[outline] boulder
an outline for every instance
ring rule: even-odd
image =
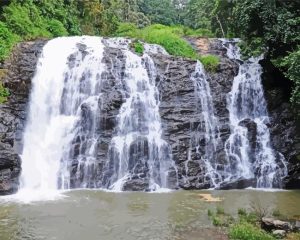
[[[267,230],[265,231],[279,230],[283,230],[288,231],[292,230],[292,227],[290,223],[288,222],[283,221],[274,219],[275,218],[270,218],[264,217],[263,219],[262,217],[261,225],[262,229]]]
[[[285,230],[276,230],[272,231],[272,234],[277,238],[284,238],[286,235],[287,234]]]
[[[220,190],[239,189],[242,189],[250,187],[255,187],[256,185],[256,179],[238,179],[238,180],[230,182],[225,182],[221,183],[219,187],[217,188]]]

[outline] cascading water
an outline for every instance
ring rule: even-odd
[[[203,147],[203,153],[201,157],[201,162],[203,162],[205,166],[205,173],[204,177],[205,181],[208,181],[211,187],[217,187],[222,179],[221,173],[217,171],[218,164],[215,158],[217,147],[219,141],[219,137],[218,120],[214,113],[214,108],[209,84],[207,80],[208,78],[205,72],[203,65],[197,60],[195,71],[191,76],[191,80],[194,82],[195,94],[197,98],[198,102],[198,106],[200,114],[199,118],[202,120],[197,129],[196,133],[192,142],[195,142],[196,153],[201,155],[200,151]],[[203,139],[205,143],[201,143]],[[188,168],[188,163],[186,167]],[[186,172],[188,172],[187,168]]]
[[[272,148],[270,140],[270,135],[268,127],[269,119],[261,80],[262,68],[259,63],[262,58],[251,58],[243,63],[237,44],[237,40],[230,41],[222,40],[224,45],[227,49],[227,56],[231,59],[236,60],[239,64],[239,73],[234,79],[232,89],[228,96],[227,103],[231,127],[231,135],[225,144],[225,148],[228,158],[229,163],[225,169],[225,181],[230,181],[242,178],[244,179],[257,178],[257,188],[264,188],[281,187],[281,180],[287,173],[287,169],[285,161],[283,157],[280,153],[276,153]],[[256,138],[254,141],[255,147],[251,146],[248,127],[246,127],[247,123],[254,125]]]
[[[125,79],[127,91],[129,95],[124,103],[121,107],[119,117],[118,134],[111,140],[109,167],[114,169],[113,174],[109,178],[107,187],[118,191],[122,190],[125,182],[137,179],[150,179],[143,183],[151,190],[168,187],[168,176],[170,168],[176,169],[171,159],[171,152],[168,145],[162,138],[162,132],[159,111],[159,93],[155,86],[156,72],[154,64],[150,56],[145,54],[141,57],[128,50],[124,50],[124,54],[126,58],[125,71]]]
[[[77,159],[79,169],[83,164],[87,166],[82,186],[88,185],[88,176],[95,158],[95,143],[97,140],[96,128],[98,101],[101,96],[99,92],[101,85],[101,73],[105,70],[105,66],[101,63],[104,49],[101,38],[93,37],[72,37],[70,38],[58,38],[48,42],[44,48],[38,63],[35,76],[32,81],[33,89],[31,94],[29,114],[24,135],[24,148],[22,156],[22,165],[21,188],[26,189],[39,190],[43,190],[47,191],[70,187],[70,176],[69,172],[70,162],[70,144],[76,135],[83,143],[80,147]],[[81,124],[85,114],[89,114],[89,122]]]
[[[32,81],[33,88],[30,99],[30,107],[24,137],[24,147],[22,155],[22,167],[21,186],[22,190],[37,190],[43,192],[60,189],[81,188],[104,188],[117,191],[126,190],[147,190],[154,191],[160,188],[173,188],[177,186],[177,169],[172,159],[171,148],[163,138],[163,133],[159,110],[160,102],[156,81],[158,74],[151,54],[167,54],[164,49],[156,45],[145,44],[145,52],[141,57],[130,50],[132,44],[130,40],[122,38],[114,39],[105,39],[97,37],[70,37],[54,39],[46,44],[39,60],[35,76]],[[269,120],[261,82],[261,67],[258,62],[259,58],[253,58],[243,62],[235,42],[222,41],[227,50],[228,57],[239,63],[239,74],[235,77],[231,91],[228,95],[227,107],[229,111],[231,134],[225,145],[228,164],[218,162],[218,152],[221,147],[217,118],[215,114],[208,78],[201,63],[197,62],[195,69],[191,76],[194,86],[200,122],[190,141],[190,149],[184,166],[186,174],[184,181],[189,182],[189,165],[196,155],[201,171],[198,181],[204,183],[203,187],[218,187],[224,182],[256,178],[258,188],[281,187],[281,178],[288,173],[283,156],[272,149],[268,127]],[[105,124],[109,124],[108,130],[104,133]]]
[[[171,159],[171,153],[168,145],[162,138],[162,132],[159,113],[159,102],[158,91],[155,86],[156,72],[154,64],[150,56],[145,53],[142,57],[130,52],[130,39],[104,39],[97,37],[83,37],[59,38],[49,41],[45,46],[39,60],[35,76],[32,81],[33,89],[31,94],[29,114],[24,135],[24,147],[22,155],[22,165],[21,190],[35,190],[47,192],[51,190],[77,188],[107,188],[115,190],[122,190],[125,182],[138,178],[143,179],[145,184],[144,189],[156,190],[161,187],[168,187],[168,170],[176,170]],[[119,111],[118,124],[110,144],[108,158],[102,170],[105,174],[99,172],[100,164],[98,152],[101,147],[102,119],[102,111],[104,94],[107,89],[103,86],[109,72],[115,79],[114,85],[123,86],[122,95],[125,100]],[[104,57],[107,48],[116,49],[125,59],[125,75],[121,74],[122,66],[112,60],[112,69],[108,69]],[[146,52],[158,52],[163,53],[163,49],[157,46],[147,45]]]

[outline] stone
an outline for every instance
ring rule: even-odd
[[[287,231],[292,230],[292,227],[290,223],[285,221],[277,220],[273,218],[264,217],[263,219],[262,217],[261,225],[262,229],[269,231],[276,230],[283,230]]]
[[[217,188],[220,190],[238,189],[244,189],[250,187],[255,187],[256,185],[256,179],[238,179],[238,180],[230,182],[225,182],[221,183],[221,185]]]
[[[286,235],[287,234],[285,230],[275,230],[273,231],[272,232],[272,233],[275,237],[280,238],[284,238]]]
[[[144,178],[142,179],[134,179],[128,180],[124,183],[122,191],[147,191],[149,188],[149,179]]]

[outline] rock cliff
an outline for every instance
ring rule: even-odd
[[[201,159],[202,152],[195,151],[198,143],[205,145],[205,139],[200,137],[206,134],[199,127],[202,120],[199,114],[198,103],[194,84],[191,80],[191,75],[195,69],[196,61],[160,54],[156,54],[152,56],[159,74],[155,82],[160,94],[160,112],[163,130],[163,138],[170,144],[173,158],[177,167],[179,188],[190,189],[210,188],[208,180],[205,176],[205,168]],[[2,80],[5,86],[10,90],[11,94],[6,103],[0,105],[0,195],[16,192],[18,188],[21,169],[22,138],[28,106],[31,87],[31,80],[34,74],[38,58],[46,41],[37,41],[18,44],[11,56],[2,67],[6,72]],[[296,128],[296,121],[281,86],[270,87],[274,80],[267,71],[264,75],[265,94],[271,121],[270,126],[272,143],[275,150],[281,152],[288,162],[289,175],[285,180],[285,188],[300,188],[300,146],[299,133]],[[103,84],[102,94],[104,94],[102,105],[102,110],[98,126],[101,136],[97,146],[99,163],[95,173],[99,174],[99,179],[105,179],[104,175],[110,175],[110,172],[103,172],[103,167],[108,157],[109,144],[113,135],[117,122],[117,116],[120,108],[126,96],[121,95],[124,87],[117,77],[124,74],[124,60],[121,51],[108,47],[105,52],[104,61],[108,68],[106,79]],[[223,146],[230,134],[229,113],[226,107],[226,98],[231,89],[233,79],[238,71],[238,64],[226,57],[226,51],[219,40],[206,40],[199,43],[199,39],[188,39],[202,53],[212,53],[220,56],[221,61],[216,73],[208,73],[215,113],[219,120],[220,140],[215,153],[215,159],[221,165],[226,163],[226,154]],[[233,183],[226,183],[220,187],[226,189],[233,188],[244,188],[252,185],[254,181],[241,179]],[[124,186],[126,190],[143,190],[147,187],[142,180],[133,179]],[[253,149],[255,149],[255,124],[245,121],[244,125],[248,128]],[[73,158],[76,159],[81,139],[73,139]],[[82,105],[82,112],[88,129],[88,110]],[[70,187],[78,187],[75,175]],[[74,170],[79,162],[74,161]],[[199,142],[195,142],[195,134]]]

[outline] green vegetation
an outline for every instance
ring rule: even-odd
[[[9,30],[5,23],[1,22],[0,23],[0,61],[1,61],[8,57],[12,48],[14,45],[14,44],[18,42],[20,38]]]
[[[133,47],[136,53],[139,53],[137,54],[142,55],[144,51],[144,48],[143,43],[139,42],[140,41],[137,41],[133,42]]]
[[[214,226],[225,228],[226,232],[228,232],[229,239],[234,240],[275,240],[276,238],[272,233],[264,231],[261,227],[261,220],[262,216],[265,216],[267,210],[261,206],[259,202],[253,203],[252,202],[251,211],[244,209],[238,209],[238,216],[236,219],[231,216],[224,211],[224,209],[217,207],[215,211],[208,209],[208,216],[212,222]],[[293,240],[300,239],[300,233],[288,233],[285,239],[289,240]],[[274,210],[273,215],[280,219],[285,221],[286,219],[278,210]]]
[[[219,67],[220,60],[218,56],[214,55],[203,55],[205,56],[200,56],[200,60],[205,67],[205,69],[211,72],[216,72],[218,65]]]
[[[234,221],[233,217],[228,214],[225,213],[224,209],[218,206],[215,212],[209,209],[208,211],[208,215],[210,219],[211,219],[214,226],[223,227],[229,227]]]
[[[0,83],[0,103],[3,103],[7,101],[7,98],[10,94],[8,89],[3,87],[2,83]]]
[[[291,233],[287,235],[286,239],[289,240],[299,240],[300,238],[300,233]]]
[[[245,56],[258,55],[265,51],[265,56],[266,60],[275,63],[280,63],[274,65],[277,67],[283,72],[287,79],[283,79],[283,81],[291,80],[293,84],[293,89],[291,95],[291,101],[294,105],[296,109],[300,107],[300,92],[299,71],[300,54],[299,50],[300,44],[300,36],[299,31],[300,19],[299,15],[300,1],[261,0],[245,0],[243,1],[236,1],[234,5],[228,6],[224,9],[222,11],[226,10],[232,13],[233,19],[231,28],[235,33],[235,35],[240,37],[244,40],[243,47]]]
[[[142,41],[154,44],[158,44],[164,47],[169,54],[176,56],[180,56],[197,60],[197,59],[201,61],[206,69],[213,72],[217,69],[220,60],[217,56],[211,55],[199,56],[197,53],[187,41],[183,39],[184,33],[186,30],[186,28],[179,26],[175,26],[171,27],[158,24],[151,25],[141,29],[137,28],[134,24],[125,23],[120,25],[115,35],[121,37],[128,37],[141,40]],[[191,30],[190,30],[189,34],[197,34]]]
[[[233,225],[229,228],[229,235],[230,239],[235,240],[274,240],[275,238],[268,234],[264,231],[257,227],[249,223],[245,222],[241,222]]]
[[[158,24],[153,25],[140,29],[132,24],[125,24],[124,26],[122,23],[116,33],[119,37],[129,37],[141,40],[150,43],[154,44],[158,44],[164,47],[169,54],[176,56],[181,56],[194,59],[197,59],[198,55],[191,45],[181,37],[183,33],[183,28],[179,27],[170,27]]]

